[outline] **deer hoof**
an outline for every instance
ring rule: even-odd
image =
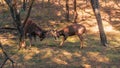
[[[81,47],[80,45],[80,49],[83,49],[82,45]]]

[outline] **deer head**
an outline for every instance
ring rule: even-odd
[[[51,30],[50,32],[52,36],[56,39],[59,38],[60,35],[57,30],[53,29],[55,30]]]

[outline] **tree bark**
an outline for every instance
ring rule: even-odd
[[[95,15],[97,20],[99,30],[100,36],[101,41],[102,45],[107,46],[107,40],[104,30],[101,18],[99,7],[99,1],[97,0],[91,0],[91,4]]]
[[[74,0],[74,23],[78,22],[77,21],[78,16],[77,12],[76,1],[77,0]]]
[[[27,6],[26,3],[27,5],[27,0],[23,0],[23,10],[25,11]]]
[[[24,25],[25,25],[30,15],[30,14],[34,0],[31,0],[29,9],[28,10],[27,16],[26,17],[23,23],[21,22],[20,9],[17,8],[17,1],[15,0],[10,1],[12,0],[5,0],[5,2],[6,2],[10,9],[11,15],[13,19],[15,26],[16,26],[19,33],[20,34],[19,37],[20,44],[19,45],[19,50],[22,46],[23,48],[23,44],[25,48],[26,45],[22,43],[24,43],[24,38],[25,40],[24,36],[24,32],[23,28],[24,30]]]
[[[66,0],[66,20],[69,21],[69,0]]]

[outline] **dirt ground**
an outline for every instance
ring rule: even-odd
[[[0,40],[2,43],[5,50],[8,54],[15,62],[15,68],[119,68],[120,62],[120,18],[119,20],[120,14],[120,4],[115,2],[117,0],[113,1],[109,1],[105,3],[105,2],[101,0],[100,3],[100,11],[104,28],[107,37],[108,43],[108,47],[105,47],[101,45],[99,36],[99,32],[96,20],[89,1],[88,1],[87,5],[84,0],[79,0],[78,2],[77,0],[78,23],[83,24],[87,29],[87,36],[85,36],[84,46],[83,50],[79,48],[80,44],[79,38],[76,36],[69,37],[65,42],[64,46],[62,47],[58,47],[62,37],[57,41],[55,41],[53,37],[48,37],[42,41],[38,41],[40,40],[38,38],[37,41],[34,41],[34,45],[29,49],[23,49],[19,51],[18,50],[18,41],[16,33],[13,31],[2,31],[0,34]],[[66,22],[65,19],[65,4],[64,0],[61,0],[59,4],[58,1],[54,2],[50,2],[49,5],[46,1],[42,4],[41,1],[37,0],[36,1],[33,6],[31,13],[30,18],[41,27],[46,30],[50,29],[49,25],[53,26],[53,28],[58,29],[60,29],[72,23],[73,21],[73,2],[71,1],[69,2],[70,6],[70,21],[72,22]],[[12,23],[12,19],[10,15],[10,13],[6,7],[0,6],[0,27],[7,26],[14,26],[10,23]],[[1,65],[5,58],[0,49],[0,63]],[[12,68],[11,64],[8,60],[4,67],[5,68]],[[23,15],[22,19],[24,19],[25,13],[22,13]],[[29,41],[27,39],[26,43],[29,45]]]

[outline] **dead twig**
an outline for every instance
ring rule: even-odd
[[[16,28],[8,27],[0,27],[0,30],[5,30],[3,29],[8,30],[18,30]]]
[[[5,51],[4,48],[3,49],[1,42],[0,44],[0,48],[1,48],[3,53],[5,56],[6,57],[4,61],[0,66],[0,68],[4,68],[3,67],[7,61],[8,59],[12,64],[12,68],[14,68],[14,62],[8,55]]]

